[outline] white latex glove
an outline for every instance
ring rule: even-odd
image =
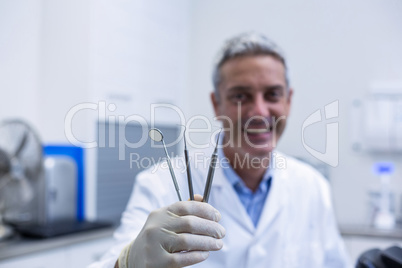
[[[188,266],[204,261],[208,256],[210,251],[220,250],[223,245],[222,239],[225,234],[225,230],[221,225],[217,223],[221,217],[220,213],[210,205],[206,203],[194,201],[185,201],[183,202],[177,202],[169,206],[153,211],[149,216],[143,228],[133,243],[126,249],[126,263],[120,263],[121,259],[119,261],[120,268],[124,268],[125,264],[130,268],[150,268],[157,267],[172,268]]]

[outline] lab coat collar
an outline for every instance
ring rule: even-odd
[[[236,222],[249,232],[251,235],[255,232],[255,228],[253,223],[246,210],[240,200],[232,185],[230,183],[226,178],[224,174],[223,170],[221,166],[216,168],[214,180],[212,186],[214,189],[212,190],[213,196],[214,205],[217,209],[221,211],[233,218],[235,222]],[[232,204],[229,206],[220,207],[220,204]],[[227,202],[227,200],[232,200],[231,202]]]
[[[233,187],[238,183],[243,187],[247,187],[245,183],[236,172],[233,168],[224,154],[223,149],[219,148],[217,154],[218,152],[218,161],[221,167],[226,179],[228,180]],[[275,158],[271,157],[271,162],[270,167],[266,170],[260,183],[259,187],[263,184],[267,182],[272,176],[272,170],[271,166],[274,166]],[[271,154],[271,156],[275,155]]]
[[[279,217],[278,217],[283,211],[288,201],[288,196],[289,196],[287,188],[288,183],[287,180],[287,172],[283,170],[279,170],[274,168],[272,171],[273,175],[272,176],[271,188],[265,201],[264,207],[258,223],[256,229],[257,229],[255,234],[257,237],[265,232],[265,230],[271,226]]]
[[[235,172],[229,162],[229,161],[224,154],[223,150],[222,148],[218,148],[217,152],[218,156],[218,159],[217,166],[215,170],[215,173],[218,168],[222,172],[222,176],[219,176],[219,178],[224,178],[224,180],[228,181],[228,178],[227,178],[223,169],[226,168],[231,168],[233,172]],[[271,155],[271,162],[267,171],[264,173],[262,181],[266,181],[271,178],[272,178],[273,174],[273,170],[275,166],[276,161],[275,158],[278,153],[274,151],[270,153]],[[214,181],[213,185],[218,186],[222,186],[223,181],[221,179],[219,183]],[[223,138],[223,134],[222,134],[220,139],[220,143],[221,143]],[[230,183],[233,184],[233,182]]]
[[[215,171],[214,181],[212,185],[215,204],[228,204],[227,200],[232,200],[233,206],[220,208],[220,210],[224,210],[228,214],[238,223],[242,225],[249,233],[257,237],[273,224],[283,210],[288,200],[287,187],[288,176],[286,170],[278,169],[273,166],[269,173],[272,178],[272,184],[264,205],[259,221],[256,227],[254,225],[246,210],[242,204],[237,194],[230,183],[225,177],[222,166],[219,163]],[[282,156],[282,154],[275,152],[272,157]]]

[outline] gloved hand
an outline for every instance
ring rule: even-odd
[[[195,264],[205,260],[208,256],[210,251],[220,250],[223,245],[222,239],[225,234],[225,230],[221,225],[217,223],[221,217],[220,213],[210,205],[206,203],[194,201],[186,201],[182,202],[177,202],[169,206],[151,212],[143,228],[137,237],[125,250],[127,255],[123,258],[119,257],[119,264],[120,268],[125,268],[124,266],[131,268],[163,267],[170,268],[182,267]]]

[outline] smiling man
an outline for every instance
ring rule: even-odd
[[[211,97],[216,116],[222,120],[226,134],[224,140],[224,154],[229,160],[236,173],[242,178],[247,178],[244,182],[250,189],[255,190],[265,172],[270,160],[270,155],[283,132],[286,124],[286,119],[289,113],[293,90],[289,88],[284,59],[275,49],[273,44],[266,50],[259,48],[236,47],[229,41],[224,55],[218,63],[214,75],[214,84],[215,90]],[[247,168],[255,158],[260,158],[261,168]],[[245,166],[239,167],[239,160],[243,163],[247,161]],[[235,38],[232,43],[239,42]]]
[[[293,158],[275,151],[276,145],[284,131],[290,110],[293,92],[289,85],[286,62],[278,47],[263,35],[252,33],[237,36],[229,40],[220,52],[213,74],[214,92],[210,94],[216,117],[223,122],[224,133],[218,153],[220,164],[216,170],[208,204],[201,201],[202,197],[197,196],[195,201],[178,202],[168,169],[160,165],[156,174],[148,170],[138,175],[130,200],[122,217],[121,225],[115,233],[116,244],[102,259],[90,267],[133,267],[137,268],[154,267],[182,267],[191,265],[195,267],[260,268],[339,268],[350,267],[341,238],[338,232],[332,206],[329,184],[318,172],[311,167]],[[208,165],[197,165],[192,167],[194,192],[203,193]],[[187,189],[187,176],[177,168],[176,177],[181,189]],[[285,164],[279,168],[274,164],[280,160]]]

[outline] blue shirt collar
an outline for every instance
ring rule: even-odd
[[[222,164],[220,164],[223,170],[223,172],[226,178],[230,183],[233,187],[238,188],[243,190],[241,191],[248,191],[245,189],[248,189],[251,193],[251,190],[246,186],[244,182],[234,170],[232,166],[230,165],[229,161],[224,154],[223,150],[222,148],[218,148],[218,161]],[[274,155],[271,151],[271,159],[272,163],[269,164],[271,168],[267,168],[263,176],[263,178],[257,190],[258,191],[260,191],[265,192],[267,187],[267,183],[269,179],[271,179],[273,174],[272,170],[275,165],[275,160],[273,156]]]

